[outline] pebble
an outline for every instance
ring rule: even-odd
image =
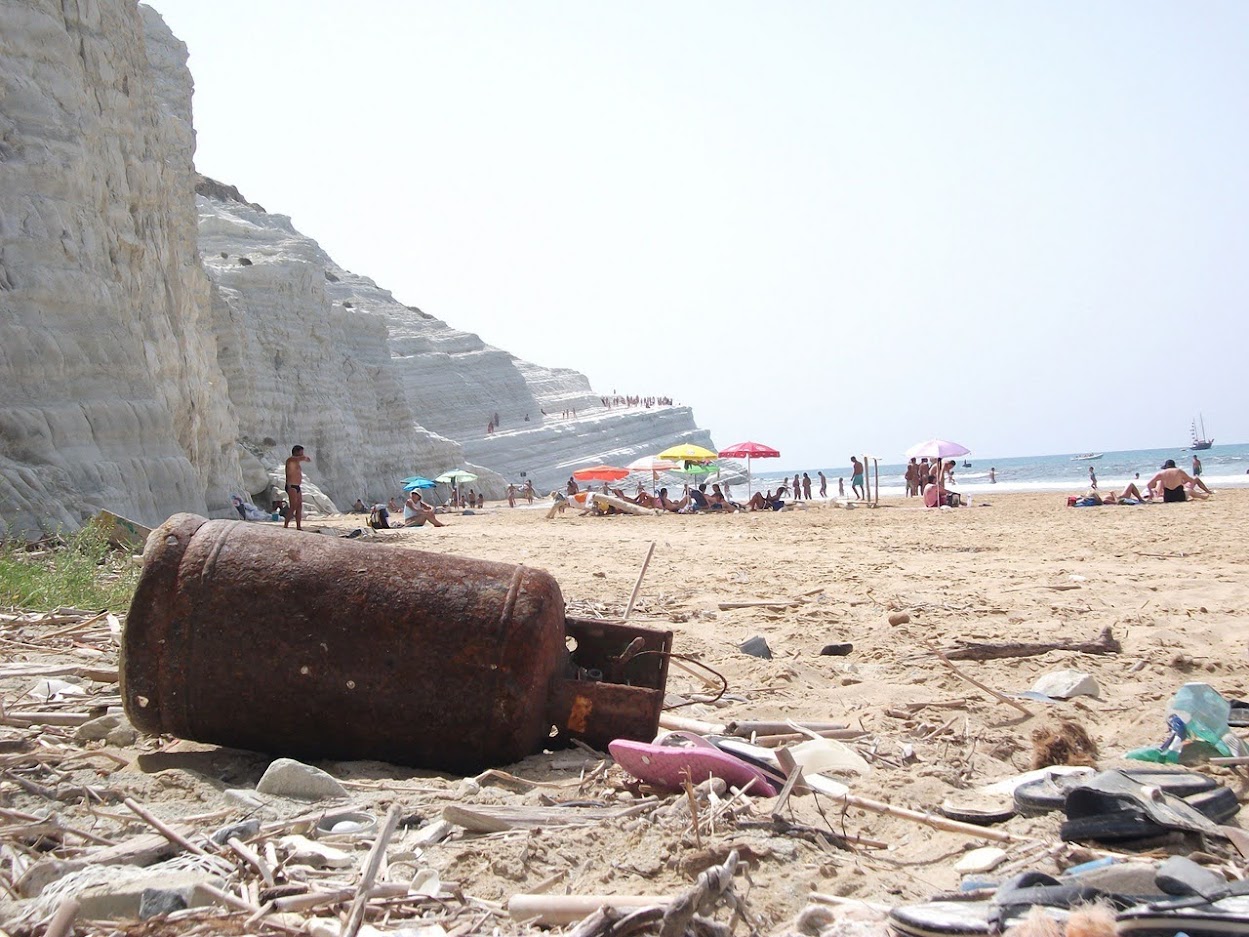
[[[333,777],[321,769],[287,758],[280,758],[271,763],[255,788],[258,793],[307,800],[322,800],[346,797],[348,792]]]
[[[909,614],[906,612],[893,612],[888,615],[888,622],[891,626],[895,626],[909,623],[911,619]]]
[[[1007,856],[1005,851],[997,847],[983,847],[969,851],[955,863],[954,868],[955,872],[977,874],[990,871],[1006,860]]]

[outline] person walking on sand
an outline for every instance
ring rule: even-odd
[[[819,494],[822,499],[827,499],[827,479],[822,471],[818,471],[817,473],[819,480]]]
[[[524,488],[524,495],[528,504],[532,505],[534,501],[535,493],[532,481],[533,480],[527,479]]]
[[[302,463],[311,461],[309,457],[304,454],[304,447],[296,444],[292,449],[292,455],[285,460],[285,489],[290,503],[290,507],[284,523],[284,528],[289,528],[292,515],[295,520],[297,530],[302,530]]]
[[[515,508],[516,504],[516,498],[517,490],[515,484],[509,484],[506,492],[508,504],[510,508]]]
[[[857,500],[865,500],[864,481],[864,471],[862,463],[859,462],[856,456],[851,456],[852,466],[852,475],[851,486]]]
[[[811,500],[811,480],[808,473],[804,472],[802,475],[803,496],[805,500]]]
[[[1088,471],[1090,482],[1090,487],[1093,489],[1097,489],[1098,485],[1096,475],[1093,467],[1089,465]]]

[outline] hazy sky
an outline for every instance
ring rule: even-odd
[[[909,444],[934,435],[959,440],[981,457],[1183,445],[1198,410],[1219,442],[1249,440],[1244,387],[1249,269],[1249,5],[1242,2],[704,2],[329,2],[325,0],[151,0],[190,49],[199,169],[292,220],[345,267],[372,278],[399,298],[528,360],[585,371],[597,391],[667,395],[689,405],[720,446],[751,438],[782,449],[781,466],[829,466],[860,450],[895,459]]]

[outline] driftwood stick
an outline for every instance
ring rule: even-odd
[[[399,822],[401,811],[399,805],[394,804],[390,808],[371,850],[348,917],[342,932],[342,937],[357,937],[370,896],[369,894],[386,854],[386,847]]]
[[[508,899],[507,906],[508,913],[513,920],[524,921],[545,926],[558,926],[581,920],[602,908],[629,909],[648,908],[656,906],[665,907],[673,901],[672,896],[602,895],[573,895],[517,894]]]
[[[787,734],[793,732],[795,725],[814,732],[820,732],[828,730],[846,730],[848,726],[844,723],[805,721],[793,723],[784,721],[737,720],[728,724],[728,733],[743,738],[749,738],[756,735],[766,735]]]
[[[645,558],[626,607],[621,620],[627,620],[634,606],[640,590],[642,583],[655,549],[656,541],[651,541]]]
[[[245,845],[238,838],[232,837],[227,840],[228,847],[259,872],[266,886],[274,886],[274,881],[273,873],[267,862],[257,853]]]
[[[72,933],[74,921],[80,908],[80,903],[76,898],[68,897],[61,901],[49,923],[45,932],[45,937],[65,937]]]
[[[1021,704],[996,690],[982,683],[965,673],[953,664],[943,651],[926,641],[921,642],[948,668],[962,679],[989,694],[999,701],[1016,709],[1029,718],[1033,716],[1033,712]]]
[[[659,725],[663,728],[671,730],[689,731],[702,735],[724,735],[726,727],[723,723],[714,723],[676,715],[669,712],[665,712],[660,714]]]
[[[948,660],[973,660],[980,661],[996,659],[1038,656],[1051,651],[1065,651],[1102,655],[1119,653],[1122,649],[1120,642],[1112,636],[1111,627],[1105,627],[1095,640],[1080,642],[1041,642],[1031,643],[1023,642],[989,643],[964,642],[953,648],[942,649]]]
[[[209,855],[205,850],[191,842],[182,835],[149,812],[131,798],[123,798],[123,804],[142,819],[150,826],[171,842],[196,855],[207,857]]]
[[[908,809],[847,793],[834,796],[829,794],[835,802],[839,802],[872,812],[912,821],[944,831],[962,833],[973,837],[1000,842],[1025,843],[1036,842],[1033,838],[1018,835],[968,823],[953,820],[930,813]]]
[[[683,937],[697,912],[709,910],[731,886],[739,860],[738,850],[732,850],[722,865],[711,867],[700,874],[693,887],[673,901],[663,916],[660,937]]]

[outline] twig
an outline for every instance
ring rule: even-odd
[[[723,865],[711,867],[700,874],[693,888],[677,898],[665,912],[660,930],[660,937],[683,937],[696,913],[708,906],[713,906],[730,888],[739,860],[738,850],[731,850]]]
[[[944,652],[929,642],[921,639],[922,643],[948,668],[965,681],[988,693],[999,701],[1011,706],[1030,718],[1033,716],[1033,712],[1021,704],[996,690],[982,683],[963,672],[951,662]]]
[[[123,798],[123,804],[171,842],[196,855],[210,857],[208,852],[191,842],[130,798]]]
[[[62,900],[47,927],[44,937],[67,937],[72,931],[74,922],[80,907],[79,901],[73,897],[67,897]]]
[[[400,819],[401,810],[398,804],[393,804],[389,809],[383,825],[372,848],[345,926],[342,932],[342,937],[354,937],[358,934],[369,898],[369,893],[386,853],[386,847]]]
[[[645,558],[626,607],[621,620],[627,620],[632,611],[656,545],[656,541],[651,541]]]

